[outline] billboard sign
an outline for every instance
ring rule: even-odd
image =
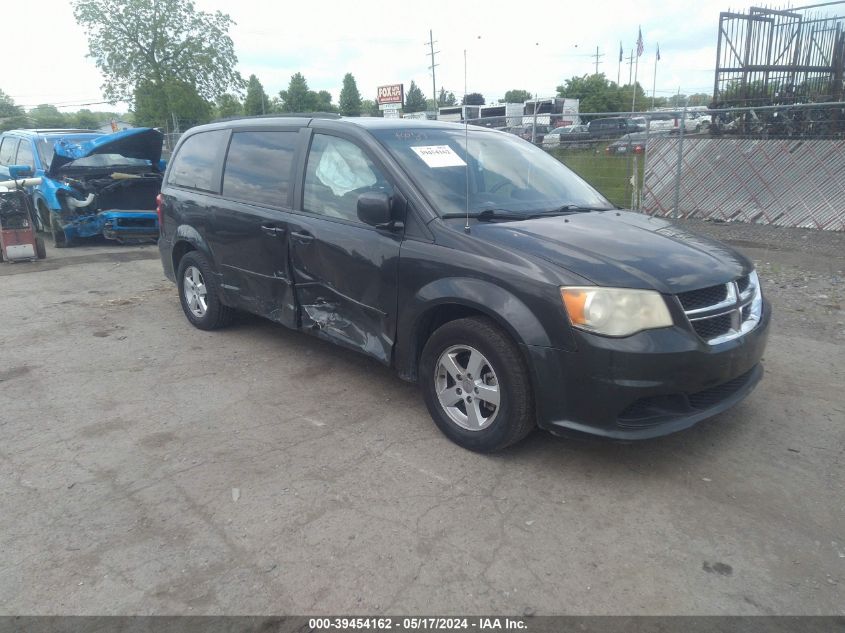
[[[404,101],[404,93],[403,84],[392,84],[390,85],[379,86],[377,89],[377,102],[380,106],[384,104],[397,104],[401,107]]]

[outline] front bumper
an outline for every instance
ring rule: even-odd
[[[530,360],[539,426],[552,431],[574,430],[621,440],[649,439],[682,430],[730,408],[746,397],[761,379],[763,372],[761,363],[767,339],[771,316],[771,306],[764,300],[760,322],[754,329],[736,339],[710,346],[696,336],[692,331],[680,326],[648,331],[624,338],[607,338],[575,330],[576,351],[527,346],[525,350]]]

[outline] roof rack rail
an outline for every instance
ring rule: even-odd
[[[283,113],[273,113],[257,115],[237,115],[214,120],[217,122],[241,120],[280,118],[309,118],[332,119],[338,119],[342,118],[338,113],[323,112],[291,113],[285,112]]]

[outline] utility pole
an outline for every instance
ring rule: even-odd
[[[629,71],[629,80],[628,85],[631,85],[632,81],[632,74],[634,58],[634,52],[632,48],[631,53],[627,59],[628,59]]]
[[[600,54],[599,49],[597,45],[595,55],[590,55],[590,57],[594,57],[595,59],[595,74],[597,75],[599,74],[599,70],[600,58],[604,56],[604,54]]]
[[[429,47],[429,53],[431,60],[431,64],[430,68],[432,76],[433,104],[436,117],[438,111],[437,92],[436,88],[435,69],[439,64],[435,64],[435,55],[440,52],[434,50],[434,44],[436,43],[433,39],[433,33],[430,29],[430,35],[429,42],[424,44]]]

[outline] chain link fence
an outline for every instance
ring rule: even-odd
[[[631,113],[580,113],[576,122],[556,129],[553,121],[535,123],[530,115],[517,124],[498,128],[536,143],[585,179],[616,205],[653,215],[845,231],[845,102],[781,105],[752,108],[711,109],[699,108]],[[468,123],[494,128],[487,119],[472,119]]]

